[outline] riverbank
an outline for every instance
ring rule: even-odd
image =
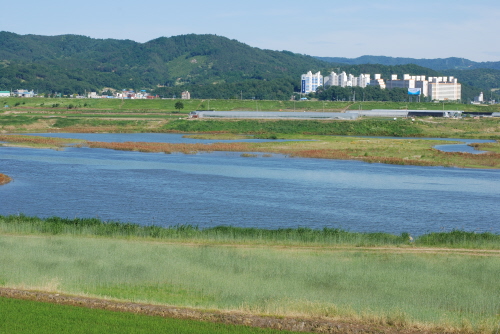
[[[137,224],[112,221],[103,221],[97,218],[66,218],[56,217],[42,218],[26,216],[22,215],[0,216],[0,232],[4,233],[97,236],[103,236],[128,239],[133,238],[171,242],[184,242],[189,243],[253,245],[324,247],[339,246],[366,247],[398,247],[402,252],[404,248],[410,252],[415,247],[423,247],[483,250],[500,250],[500,235],[488,232],[480,233],[457,230],[449,232],[432,232],[417,236],[412,236],[407,233],[396,235],[388,233],[372,233],[352,232],[336,228],[311,229],[306,227],[273,229],[247,228],[228,226],[219,226],[203,229],[190,225],[179,225],[164,227],[151,225],[147,226]]]
[[[297,318],[306,326],[326,326],[325,333],[352,332],[415,333],[491,333],[497,328],[499,299],[497,275],[500,264],[500,250],[436,248],[409,245],[384,247],[347,245],[320,245],[306,241],[286,243],[276,242],[262,243],[257,237],[245,242],[222,242],[218,239],[168,239],[127,236],[71,234],[79,226],[73,221],[75,228],[54,235],[54,230],[24,234],[1,230],[0,243],[3,293],[29,299],[64,302],[73,305],[108,308],[147,313],[156,308],[170,316],[173,308],[180,318],[187,314],[195,319],[221,322],[232,321],[260,326],[262,319],[268,319],[267,324],[297,325]],[[128,225],[124,225],[124,230],[134,230]]]

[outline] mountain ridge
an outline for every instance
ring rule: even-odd
[[[290,99],[291,95],[300,90],[300,75],[309,71],[327,73],[339,69],[355,75],[362,73],[381,73],[385,79],[391,74],[401,75],[405,73],[430,76],[442,75],[441,72],[413,64],[396,65],[364,64],[357,65],[326,62],[316,57],[285,51],[277,51],[256,48],[232,39],[211,34],[191,34],[168,37],[159,37],[143,43],[125,39],[95,39],[87,36],[66,34],[57,36],[23,35],[0,31],[0,90],[19,89],[32,89],[42,93],[83,94],[90,91],[101,91],[105,88],[146,90],[162,96],[179,96],[183,90],[189,90],[194,98]],[[487,79],[485,89],[495,85],[500,77],[500,70],[480,74]],[[468,85],[475,85],[475,74],[468,76]],[[478,94],[472,88],[467,95]]]
[[[400,65],[413,64],[439,71],[444,70],[461,70],[485,68],[500,70],[500,61],[496,62],[476,62],[465,58],[453,57],[429,59],[424,58],[420,59],[413,58],[399,57],[379,56],[366,55],[355,58],[335,57],[315,57],[315,58],[332,63],[337,63],[354,65],[365,64]]]

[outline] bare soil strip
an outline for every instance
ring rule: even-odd
[[[420,333],[435,334],[439,333],[446,334],[459,333],[458,331],[435,328],[431,329],[414,326],[406,326],[399,324],[389,324],[383,321],[367,323],[337,319],[264,316],[238,312],[201,310],[171,306],[134,303],[87,297],[37,291],[30,291],[0,287],[0,297],[3,297],[52,303],[56,304],[107,310],[119,312],[128,312],[153,316],[213,322],[219,323],[249,326],[301,332],[351,334],[378,334],[382,333],[393,334],[415,334]]]

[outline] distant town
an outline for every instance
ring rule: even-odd
[[[323,76],[320,72],[314,74],[310,71],[301,76],[301,93],[306,94],[316,92],[317,89],[322,86],[326,88],[330,86],[351,87],[358,87],[377,86],[383,89],[404,88],[408,89],[408,94],[427,97],[432,101],[446,101],[444,100],[456,101],[461,100],[461,85],[456,78],[452,76],[448,77],[427,77],[423,75],[413,76],[404,73],[403,79],[399,79],[397,75],[393,74],[389,80],[385,81],[380,74],[375,74],[373,80],[370,74],[363,74],[356,76],[343,72],[339,74],[332,72],[327,76]]]
[[[338,74],[332,71],[329,75],[325,76],[321,75],[321,72],[313,73],[310,71],[301,75],[301,88],[300,93],[305,94],[316,93],[319,87],[327,88],[331,86],[348,87],[358,87],[365,88],[368,86],[375,86],[384,89],[402,88],[408,90],[408,95],[417,97],[424,96],[430,101],[461,101],[461,85],[454,76],[428,77],[424,75],[413,76],[405,73],[401,79],[394,73],[389,80],[384,80],[380,74],[374,74],[373,79],[369,73],[356,76],[343,72]],[[87,98],[98,99],[102,98],[119,99],[155,99],[162,98],[158,95],[152,94],[144,90],[139,91],[129,90],[112,90],[107,89],[107,94],[95,92],[89,92],[84,95],[73,94],[65,97],[78,98]],[[19,89],[11,91],[0,91],[0,97],[17,97],[28,98],[38,96],[36,92],[32,90]],[[472,104],[482,104],[486,102],[482,92],[473,99]],[[189,91],[183,91],[179,99],[190,99],[191,95]],[[54,97],[63,97],[60,93],[48,94]],[[488,102],[493,104],[497,102],[493,100]]]
[[[74,94],[66,97],[79,98],[91,98],[95,99],[106,98],[129,99],[153,99],[160,98],[160,96],[148,93],[144,90],[137,92],[133,90],[122,90],[113,92],[112,95],[100,94],[96,92],[90,92],[85,95]],[[10,91],[0,91],[0,97],[12,97],[31,98],[39,95],[33,90],[30,91],[22,89]],[[183,91],[180,98],[183,99],[191,99],[189,91]],[[62,94],[55,93],[53,97],[62,97]]]

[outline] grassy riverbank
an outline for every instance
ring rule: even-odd
[[[500,296],[498,286],[498,271],[500,260],[498,235],[459,232],[431,236],[436,239],[443,237],[440,247],[474,245],[471,250],[428,247],[431,235],[419,237],[411,245],[407,235],[397,236],[370,234],[353,234],[336,230],[313,231],[308,229],[267,231],[252,229],[215,228],[202,231],[191,227],[165,229],[113,223],[107,224],[93,220],[40,219],[21,217],[3,217],[0,226],[0,285],[6,287],[57,292],[140,302],[219,310],[231,310],[252,314],[346,319],[361,323],[396,324],[400,327],[445,328],[451,333],[492,333],[497,327]]]
[[[137,114],[126,116],[120,114],[104,115],[72,114],[68,113],[49,115],[23,114],[0,114],[0,131],[4,133],[39,132],[172,132],[195,133],[223,133],[257,135],[271,137],[277,137],[285,135],[334,135],[369,136],[424,137],[496,139],[500,138],[500,120],[496,118],[487,118],[477,119],[469,118],[459,119],[417,118],[414,122],[410,119],[376,119],[372,118],[349,121],[283,120],[188,120],[185,115],[141,115]]]
[[[98,236],[129,239],[134,238],[179,242],[225,244],[239,244],[288,245],[301,246],[305,245],[328,246],[337,245],[341,246],[374,247],[390,246],[401,247],[429,247],[500,250],[500,235],[487,232],[483,233],[468,232],[457,230],[449,232],[433,232],[418,236],[411,236],[407,233],[396,235],[385,233],[367,233],[351,232],[335,228],[326,228],[319,230],[307,228],[265,229],[224,226],[202,229],[189,225],[182,225],[166,227],[152,226],[143,226],[138,224],[102,221],[96,218],[68,218],[52,217],[44,219],[22,215],[12,215],[8,216],[0,216],[0,233],[63,235]]]

